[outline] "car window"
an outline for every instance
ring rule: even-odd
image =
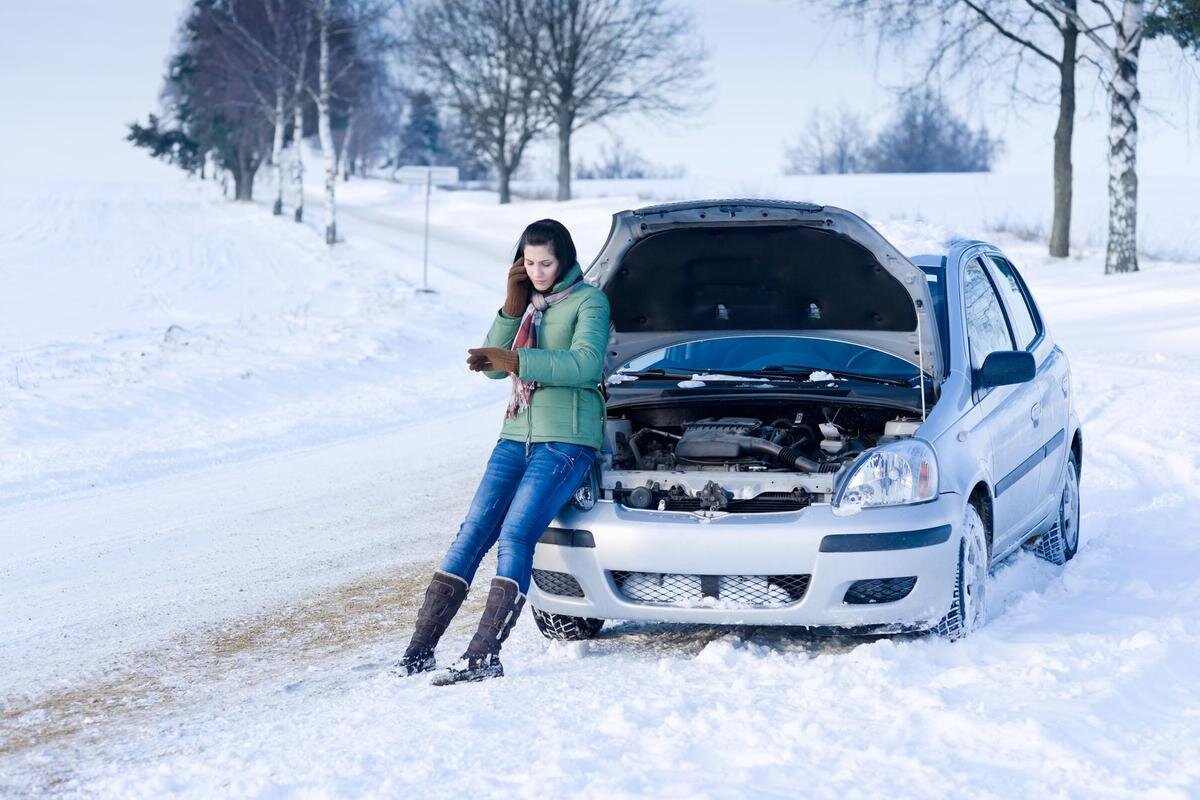
[[[757,370],[769,367],[807,367],[819,370],[847,371],[877,377],[906,380],[917,376],[918,369],[908,362],[881,351],[846,342],[821,338],[779,335],[721,337],[677,343],[639,356],[620,368],[627,371],[661,369],[665,371],[716,372],[723,370]]]
[[[1040,333],[1040,324],[1031,308],[1027,295],[1014,267],[1005,258],[988,255],[1000,274],[999,289],[1004,294],[1011,314],[1011,320],[1018,344],[1021,349],[1028,348]]]
[[[938,266],[922,266],[921,269],[925,272],[927,284],[933,301],[934,313],[937,321],[943,360],[948,362],[950,358],[948,315],[946,302],[945,273],[944,267]]]
[[[972,259],[964,271],[964,305],[969,346],[973,365],[979,368],[988,354],[997,351],[1014,349],[1013,342],[998,296],[981,262],[977,259]]]

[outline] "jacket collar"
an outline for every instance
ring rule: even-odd
[[[579,263],[577,260],[561,279],[553,285],[549,293],[559,292],[576,281],[583,274]]]

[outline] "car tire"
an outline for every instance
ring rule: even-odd
[[[1036,556],[1057,565],[1062,565],[1073,558],[1077,551],[1079,540],[1079,473],[1075,455],[1072,451],[1068,457],[1058,509],[1058,518],[1054,526],[1039,538],[1033,549]]]
[[[953,641],[963,638],[986,622],[986,586],[989,556],[987,546],[985,526],[976,508],[968,503],[964,516],[959,544],[952,599],[949,611],[937,624],[934,629],[938,635]]]
[[[548,639],[560,641],[581,641],[593,638],[602,628],[604,620],[600,619],[577,617],[546,612],[533,608],[533,614],[535,622],[540,632]]]

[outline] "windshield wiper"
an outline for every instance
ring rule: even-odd
[[[888,385],[910,387],[912,382],[908,379],[899,379],[835,369],[787,364],[789,365],[768,365],[756,370],[721,370],[726,374],[741,376],[751,376],[784,377],[795,380],[809,380],[812,373],[823,372],[838,378],[868,381]]]
[[[619,370],[613,373],[612,376],[622,375],[637,378],[649,378],[665,380],[691,380],[693,376],[692,372],[683,373],[671,372],[666,371],[660,368],[651,368],[643,370]]]
[[[678,372],[668,371],[661,368],[651,368],[644,370],[623,370],[615,372],[612,376],[628,376],[636,378],[645,378],[667,380],[696,380],[703,381],[706,376],[716,376],[725,375],[738,378],[757,378],[761,380],[771,380],[782,379],[793,381],[803,380],[800,376],[781,373],[775,373],[768,376],[760,375],[758,371],[740,370],[704,370],[698,369],[685,372]],[[710,382],[718,382],[714,377],[709,377]],[[621,384],[618,379],[617,385]]]
[[[740,377],[803,382],[809,381],[812,373],[823,372],[838,378],[867,381],[888,385],[911,387],[911,380],[884,377],[841,370],[795,365],[768,365],[762,368],[753,370],[723,369],[694,369],[688,372],[671,372],[658,368],[618,371],[613,375],[624,375],[636,378],[645,378],[665,380],[704,380],[704,375],[726,375],[734,377]]]

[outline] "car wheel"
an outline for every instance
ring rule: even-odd
[[[988,555],[984,523],[975,507],[968,504],[964,516],[958,551],[958,557],[950,609],[934,629],[937,634],[953,641],[962,638],[983,625],[986,619],[986,582],[988,570]]]
[[[563,641],[579,641],[591,639],[598,633],[604,624],[604,620],[600,619],[578,617],[551,613],[542,611],[535,608],[533,614],[535,622],[540,632],[548,639]]]
[[[1056,524],[1039,538],[1034,548],[1035,555],[1054,564],[1061,565],[1073,558],[1077,551],[1078,546],[1080,509],[1079,504],[1078,468],[1074,453],[1069,453],[1058,511],[1058,519]]]

